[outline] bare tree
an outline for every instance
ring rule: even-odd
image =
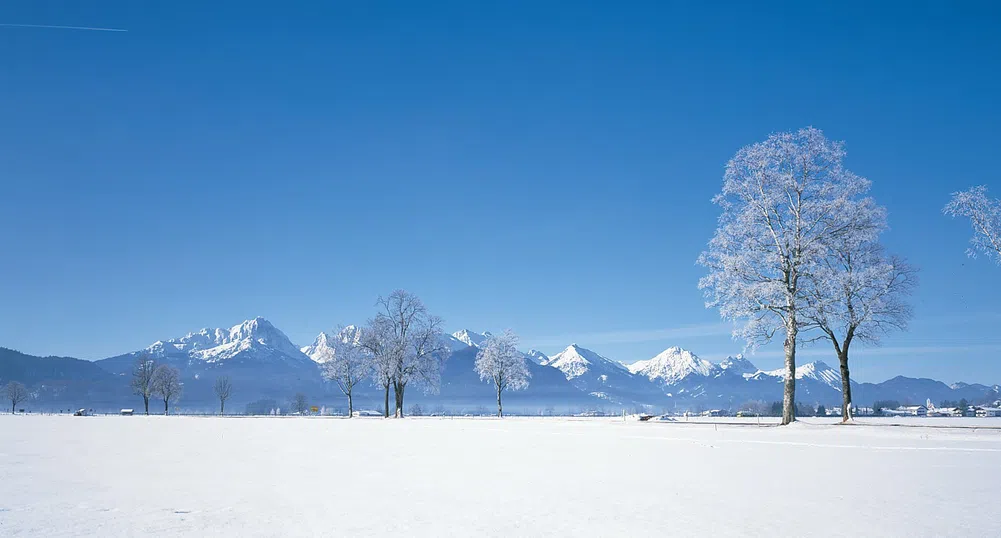
[[[153,385],[153,381],[154,373],[157,368],[156,362],[146,353],[142,353],[135,361],[130,385],[134,394],[143,397],[145,415],[149,415],[149,401],[154,392]]]
[[[719,308],[722,318],[744,323],[733,335],[753,346],[769,341],[777,332],[784,335],[785,375],[782,425],[795,421],[795,365],[798,333],[805,326],[800,314],[807,290],[804,281],[815,267],[825,259],[831,239],[843,234],[863,235],[867,232],[852,221],[853,207],[868,190],[870,182],[843,168],[842,163],[845,154],[842,143],[828,141],[818,129],[806,128],[794,133],[773,134],[765,141],[742,148],[727,164],[722,192],[713,199],[722,209],[717,231],[698,261],[710,271],[698,284],[706,293],[706,306]]]
[[[395,416],[401,419],[404,415],[404,398],[406,389],[412,382],[431,394],[439,390],[441,372],[449,351],[442,331],[443,321],[440,317],[431,315],[418,297],[404,290],[396,290],[386,298],[380,297],[377,303],[382,309],[370,323],[375,337],[379,342],[380,353],[375,355],[374,363],[377,371],[386,366],[391,373],[391,382],[395,397]]]
[[[180,382],[180,373],[178,369],[165,365],[160,365],[154,372],[152,381],[153,393],[160,396],[164,403],[164,415],[169,414],[169,404],[171,400],[179,399],[182,392],[182,386]]]
[[[16,381],[12,381],[7,383],[4,390],[7,400],[11,402],[12,415],[16,412],[17,405],[29,397],[29,393],[24,384]]]
[[[291,406],[294,412],[300,415],[304,415],[308,412],[309,408],[307,397],[302,393],[296,393],[291,402]]]
[[[475,370],[482,381],[492,381],[495,385],[497,401],[497,417],[503,417],[502,398],[502,392],[506,390],[521,390],[528,386],[531,374],[527,366],[525,356],[516,349],[518,338],[511,330],[507,330],[500,336],[491,336],[486,340],[477,354],[475,362]]]
[[[226,376],[218,377],[214,386],[214,391],[220,402],[220,415],[224,414],[225,401],[230,399],[232,387],[230,379]]]
[[[355,386],[369,376],[372,369],[372,360],[367,348],[362,345],[364,338],[362,330],[353,326],[339,328],[332,344],[331,355],[322,363],[321,372],[324,378],[329,381],[334,381],[348,400],[348,417],[353,417],[353,391]]]
[[[986,186],[978,186],[965,191],[953,193],[953,197],[943,210],[945,214],[954,217],[965,217],[970,219],[974,234],[970,241],[972,245],[967,251],[968,256],[975,258],[979,252],[1001,265],[1001,200],[988,198]]]
[[[844,235],[833,241],[828,257],[812,271],[803,315],[808,327],[819,329],[822,338],[831,341],[839,361],[843,396],[842,414],[843,422],[850,421],[852,401],[849,362],[849,347],[856,341],[878,346],[882,335],[894,330],[905,330],[913,312],[905,299],[916,287],[916,270],[900,258],[886,255],[878,242],[866,240],[859,241],[851,235]],[[880,229],[885,228],[885,213],[880,207],[874,210],[857,216],[858,221],[869,219]]]

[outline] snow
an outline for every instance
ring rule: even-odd
[[[729,356],[719,363],[719,367],[722,371],[740,376],[747,374],[752,374],[758,371],[757,367],[741,354],[734,356]]]
[[[651,359],[638,361],[627,366],[631,373],[644,376],[651,381],[658,381],[665,385],[675,384],[690,375],[694,375],[706,377],[716,372],[719,367],[706,360],[700,358],[690,351],[677,347],[670,347]]]
[[[146,349],[153,357],[182,354],[194,359],[210,363],[230,359],[237,356],[268,357],[278,356],[287,360],[304,360],[303,352],[293,344],[284,333],[261,316],[245,321],[228,329],[202,329],[195,333],[189,333],[183,337],[162,341],[157,341]]]
[[[527,359],[531,360],[537,364],[545,364],[549,359],[549,357],[543,353],[535,349],[531,349],[530,351],[525,354]]]
[[[6,495],[0,496],[0,535],[26,536],[662,536],[667,533],[684,536],[1001,536],[1001,515],[991,504],[1001,479],[1001,431],[834,425],[819,419],[782,428],[606,419],[352,419],[292,417],[90,417],[1,415],[0,420],[0,475]],[[938,419],[937,423],[960,424],[966,419]]]
[[[544,364],[562,371],[569,381],[584,375],[593,370],[597,372],[603,372],[620,370],[625,371],[625,365],[602,356],[590,350],[581,347],[574,343],[569,346],[559,353],[549,358]]]
[[[465,329],[463,329],[452,334],[452,337],[470,347],[479,347],[492,335],[490,332],[476,333]]]
[[[840,391],[842,387],[840,373],[822,361],[817,361],[796,366],[795,377],[797,380],[806,379],[812,379],[823,383],[835,389]],[[775,377],[781,380],[785,380],[785,367],[770,371],[761,371],[759,374]]]

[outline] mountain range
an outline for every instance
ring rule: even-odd
[[[107,409],[136,405],[128,385],[135,359],[143,354],[180,369],[185,391],[178,405],[187,410],[212,410],[216,404],[212,386],[219,376],[229,376],[234,388],[228,408],[236,409],[257,400],[285,402],[296,393],[304,393],[317,405],[343,406],[343,395],[320,376],[320,365],[333,356],[333,335],[321,332],[310,345],[296,347],[282,331],[260,316],[228,328],[202,329],[180,337],[155,342],[143,349],[93,362],[63,357],[36,357],[0,347],[0,384],[13,379],[29,385],[36,409],[62,409],[84,407]],[[678,411],[713,408],[734,409],[746,401],[775,401],[781,399],[784,370],[762,371],[740,354],[715,363],[701,358],[691,351],[673,346],[649,359],[625,365],[574,343],[551,357],[533,349],[524,354],[532,377],[527,390],[505,394],[505,407],[514,412],[639,409],[654,411]],[[480,380],[474,369],[476,353],[491,334],[462,330],[445,336],[450,353],[445,363],[439,394],[408,391],[407,404],[417,403],[426,408],[442,407],[457,411],[491,407],[495,401],[492,386]],[[998,392],[997,385],[953,383],[899,376],[881,383],[851,383],[855,403],[865,406],[881,399],[917,403],[964,399],[978,401]],[[818,361],[797,366],[797,402],[838,406],[841,402],[841,378],[838,370]],[[356,389],[355,408],[379,406],[383,394],[367,382]]]

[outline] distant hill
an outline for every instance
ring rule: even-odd
[[[0,387],[10,381],[18,381],[25,384],[31,391],[32,397],[24,406],[37,409],[50,410],[114,406],[126,399],[129,392],[126,381],[102,369],[95,362],[66,357],[40,357],[28,355],[8,348],[0,348]]]

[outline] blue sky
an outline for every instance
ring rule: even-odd
[[[416,293],[454,329],[516,329],[526,346],[553,353],[573,341],[623,362],[647,358],[672,344],[714,359],[742,350],[695,287],[703,271],[694,261],[711,235],[719,212],[709,201],[720,188],[724,163],[736,150],[773,132],[813,125],[847,144],[849,169],[872,179],[874,197],[889,209],[888,247],[922,269],[912,328],[873,350],[857,350],[854,374],[863,381],[900,375],[1001,383],[1000,267],[964,257],[969,227],[940,215],[950,192],[983,183],[1001,196],[998,169],[1001,11],[990,3],[928,6],[909,3],[735,3],[727,5],[505,2],[273,4],[13,1],[0,5],[0,24],[38,24],[121,28],[127,33],[0,26],[0,344],[31,353],[103,358],[207,326],[226,326],[262,314],[301,345],[338,323],[362,322],[373,313],[375,298],[400,286]],[[774,345],[751,357],[761,368],[781,365]],[[804,360],[835,360],[824,346],[803,349]]]

